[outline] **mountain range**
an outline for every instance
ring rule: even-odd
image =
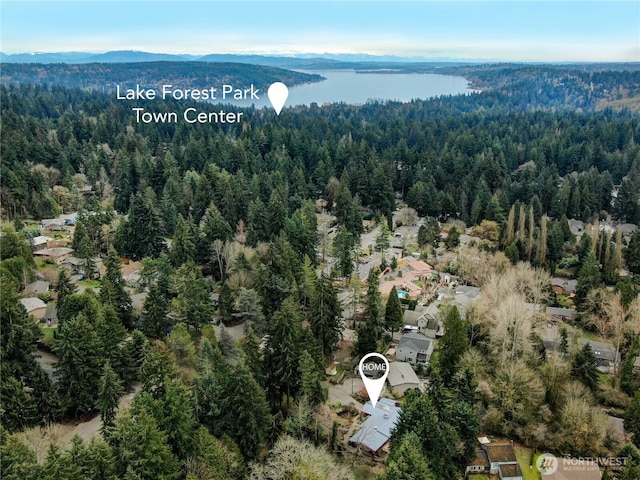
[[[444,63],[481,63],[494,62],[495,60],[485,60],[457,59],[445,57],[437,58],[413,57],[405,57],[388,55],[311,53],[294,55],[217,54],[200,55],[156,53],[128,50],[121,50],[96,54],[87,52],[42,52],[7,54],[0,51],[0,63],[40,63],[44,64],[57,63],[79,64],[90,63],[122,63],[168,61],[197,61],[217,63],[225,62],[242,63],[289,68],[313,68],[346,66],[351,63],[425,63],[429,62]]]

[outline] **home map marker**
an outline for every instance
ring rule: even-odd
[[[385,356],[378,353],[369,353],[362,358],[359,365],[359,372],[374,409],[384,387],[385,381],[389,372],[389,363]]]

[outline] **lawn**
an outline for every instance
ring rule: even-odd
[[[38,326],[42,334],[42,343],[46,344],[47,345],[52,345],[54,340],[54,331],[57,329],[54,327],[49,327],[45,324],[43,323],[39,323]]]
[[[99,280],[81,280],[77,282],[77,283],[84,286],[88,288],[95,288],[100,287],[101,283]]]
[[[535,465],[530,469],[530,461],[532,453],[531,449],[523,447],[514,447],[516,454],[517,459],[519,464],[522,471],[523,477],[524,480],[541,480],[541,477],[536,468]],[[534,455],[534,463],[537,456],[539,455]]]

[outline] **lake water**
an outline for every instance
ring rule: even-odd
[[[357,73],[352,70],[329,70],[325,71],[304,71],[304,73],[318,73],[327,79],[319,82],[289,87],[289,95],[285,107],[304,105],[343,102],[349,104],[364,104],[372,100],[396,100],[406,102],[416,99],[425,99],[442,95],[468,94],[472,92],[465,78],[457,76],[417,73],[413,74],[397,73]],[[270,106],[265,92],[260,92],[260,100],[251,102],[232,102],[235,106],[249,106],[253,104],[257,107]]]

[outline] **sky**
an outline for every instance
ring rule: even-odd
[[[83,51],[98,53],[113,50],[138,50],[161,53],[209,54],[218,53],[294,54],[307,53],[359,53],[387,55],[519,61],[640,61],[640,1],[527,1],[523,0],[483,1],[318,1],[150,1],[62,1],[1,0],[0,5],[0,50],[6,53]]]

